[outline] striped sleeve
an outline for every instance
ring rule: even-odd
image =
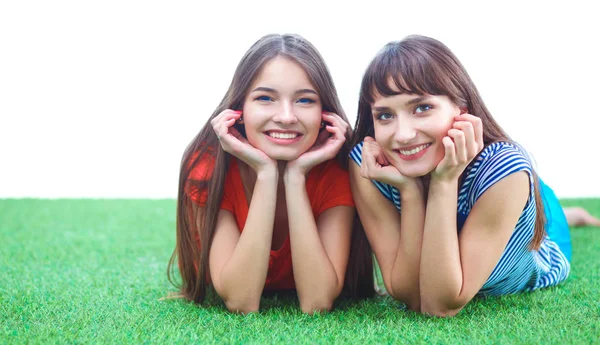
[[[470,204],[474,205],[477,200],[493,185],[504,178],[516,172],[524,171],[528,174],[530,183],[530,200],[533,196],[533,188],[532,165],[526,154],[516,146],[508,143],[496,143],[487,147],[481,155],[482,159],[473,179],[473,183],[470,189]]]

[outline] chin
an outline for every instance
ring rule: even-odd
[[[418,166],[406,167],[408,166],[403,166],[401,167],[397,167],[398,171],[404,176],[410,178],[415,178],[422,177],[429,174],[433,170],[428,167]]]
[[[428,175],[436,169],[437,165],[441,162],[443,155],[442,157],[434,159],[423,157],[425,159],[408,162],[395,162],[395,166],[402,175],[409,178],[417,178],[422,177]]]
[[[275,152],[267,155],[273,160],[282,161],[292,161],[299,157],[301,155],[298,153],[291,153]]]
[[[401,171],[401,173],[404,177],[411,178],[417,178],[422,177],[430,173],[430,171],[426,171],[414,172],[413,171],[407,172],[405,173]]]

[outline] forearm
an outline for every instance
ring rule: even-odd
[[[338,281],[338,276],[328,256],[321,240],[305,186],[304,176],[299,176],[287,180],[285,185],[292,259],[295,283],[302,310],[308,312],[330,309],[333,302],[341,291],[342,282]]]
[[[245,305],[259,302],[266,280],[272,239],[277,193],[277,176],[266,175],[258,175],[249,207],[248,216],[241,235],[230,258],[223,267],[220,273],[220,295],[228,305]]]
[[[458,301],[463,285],[463,274],[461,264],[457,229],[456,225],[457,199],[458,188],[457,183],[439,182],[432,181],[429,191],[429,197],[427,203],[421,257],[420,283],[421,295],[421,306],[423,311],[434,310],[449,310],[462,307]]]
[[[391,273],[390,281],[392,290],[391,293],[393,297],[405,303],[411,310],[420,311],[420,300],[419,277],[421,254],[423,231],[425,219],[425,203],[424,198],[420,189],[416,187],[404,189],[401,193],[401,202],[402,208],[400,237],[397,254]]]

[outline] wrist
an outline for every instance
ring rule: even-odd
[[[398,189],[399,192],[407,194],[411,194],[415,193],[422,194],[423,190],[423,186],[421,182],[417,179],[413,179],[406,178],[400,183],[394,184],[393,186]]]
[[[397,188],[400,194],[402,201],[411,201],[424,199],[424,193],[423,188],[420,184],[415,182],[416,183],[406,183],[401,186]]]
[[[290,168],[286,168],[284,173],[283,180],[285,185],[292,184],[304,184],[306,179],[306,178],[304,173],[296,169]]]
[[[436,178],[432,175],[429,186],[429,194],[431,194],[433,190],[436,193],[444,193],[450,191],[456,191],[458,187],[458,180],[452,179],[448,179]]]
[[[455,171],[445,171],[441,172],[433,171],[430,175],[430,179],[431,183],[442,184],[448,184],[457,183],[460,177],[460,173]]]
[[[257,180],[266,181],[272,180],[273,181],[278,181],[279,176],[279,172],[276,166],[266,166],[256,171]]]

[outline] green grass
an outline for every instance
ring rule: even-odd
[[[339,302],[334,312],[312,316],[301,314],[294,296],[276,296],[263,299],[261,313],[244,316],[228,313],[221,304],[203,308],[178,300],[158,300],[174,289],[166,280],[166,266],[174,245],[175,202],[171,200],[0,200],[0,344],[107,343],[158,343],[162,344],[195,343],[275,343],[286,344],[309,343],[397,343],[556,344],[588,344],[600,342],[600,228],[576,228],[572,232],[574,250],[571,277],[560,286],[527,294],[472,301],[457,317],[446,319],[430,318],[402,310],[400,304],[384,296],[357,303]],[[563,200],[564,205],[583,205],[596,215],[600,216],[600,199]]]

